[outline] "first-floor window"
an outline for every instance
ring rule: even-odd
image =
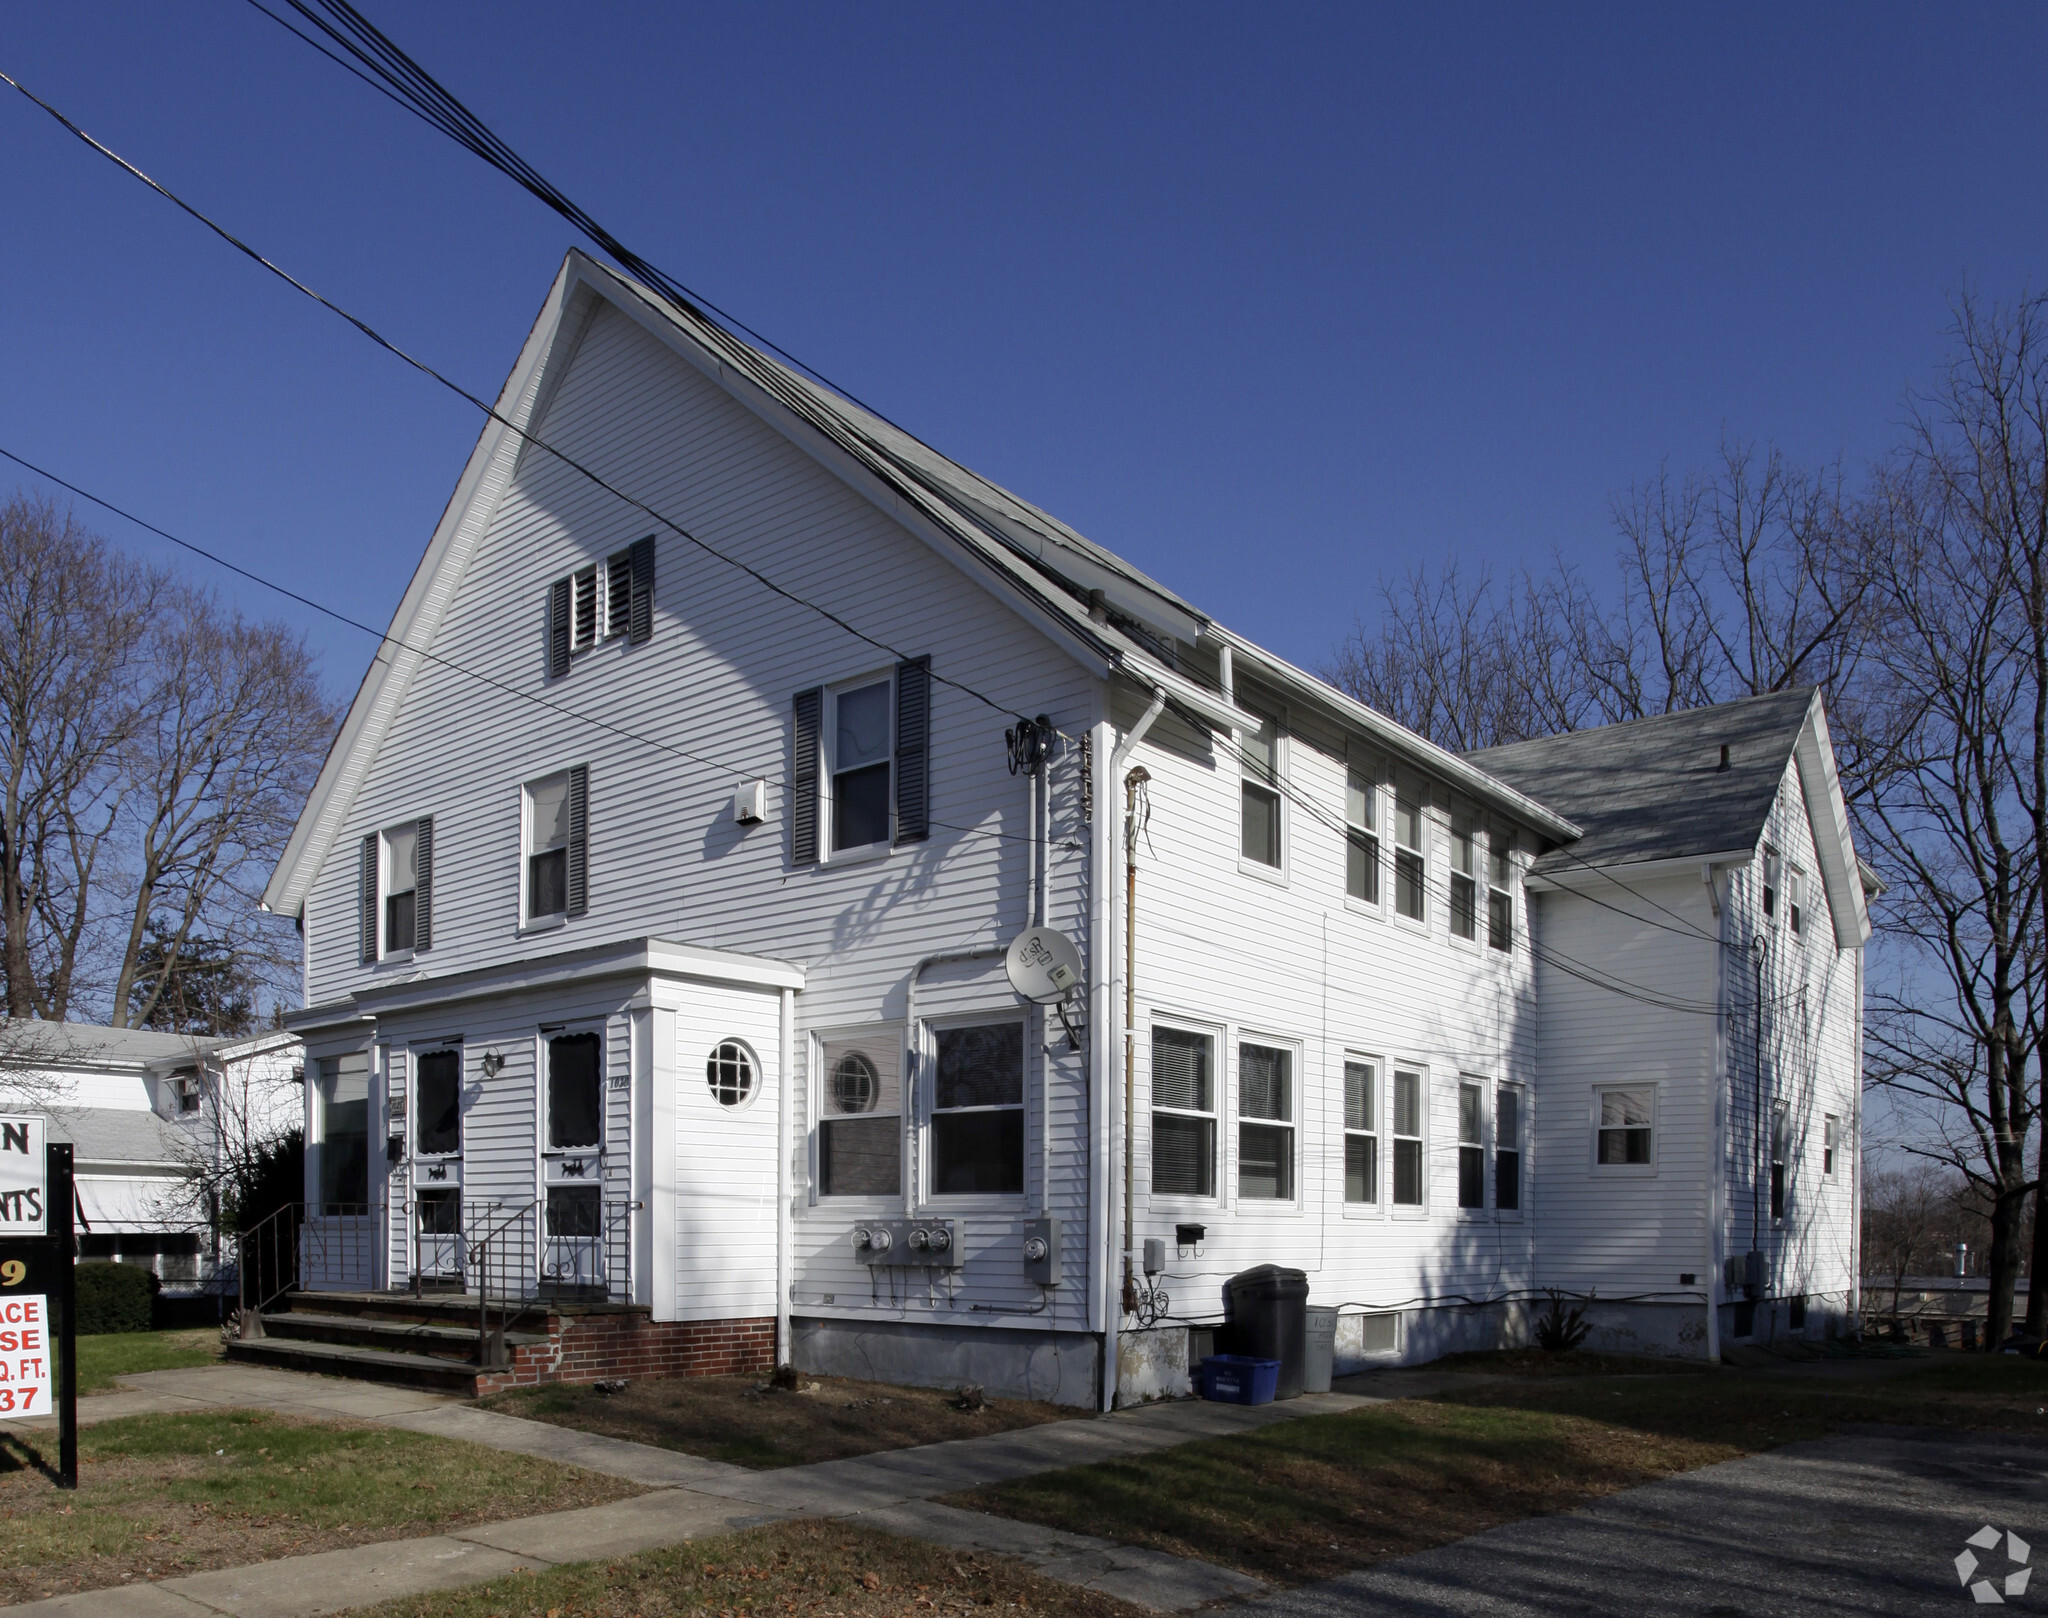
[[[1832,1179],[1836,1173],[1838,1152],[1840,1145],[1840,1119],[1834,1115],[1823,1115],[1822,1169],[1824,1177]]]
[[[821,1048],[819,1171],[821,1197],[902,1195],[901,1036],[894,1028],[822,1042]]]
[[[1291,1200],[1294,1196],[1294,1114],[1290,1050],[1244,1042],[1239,1048],[1239,1197],[1260,1200]]]
[[[1424,1202],[1422,1078],[1420,1073],[1396,1070],[1393,1076],[1393,1202],[1395,1206],[1420,1207]]]
[[[1151,1043],[1151,1191],[1156,1196],[1213,1197],[1215,1193],[1216,1119],[1213,1040],[1205,1034],[1155,1025]]]
[[[1345,1061],[1345,1114],[1344,1118],[1345,1198],[1346,1203],[1375,1204],[1379,1201],[1379,1175],[1377,1123],[1377,1064],[1361,1060]]]
[[[1770,1186],[1770,1209],[1772,1218],[1777,1221],[1785,1216],[1787,1195],[1788,1119],[1787,1108],[1781,1104],[1773,1108],[1771,1129]]]
[[[1458,1200],[1460,1208],[1477,1209],[1485,1206],[1484,1086],[1477,1082],[1461,1080],[1458,1091]]]
[[[1653,1162],[1654,1092],[1653,1087],[1608,1087],[1598,1092],[1597,1165],[1609,1167],[1647,1166]]]
[[[319,1060],[316,1066],[318,1140],[316,1144],[316,1171],[322,1208],[329,1215],[361,1212],[369,1199],[369,1057],[365,1051]]]
[[[1495,1205],[1499,1211],[1517,1211],[1520,1207],[1521,1168],[1521,1092],[1517,1086],[1503,1084],[1497,1088],[1495,1112]]]
[[[1008,1022],[936,1029],[936,1056],[931,1127],[931,1194],[1019,1194],[1023,1191],[1024,1167],[1023,1099],[1024,1031],[1022,1023]]]

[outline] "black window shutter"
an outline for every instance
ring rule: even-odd
[[[565,578],[554,582],[550,592],[547,655],[547,673],[549,678],[558,678],[569,672],[571,641],[570,637],[572,580]]]
[[[377,958],[379,887],[379,834],[373,832],[364,836],[361,845],[359,873],[359,951],[361,962],[366,965],[374,964]]]
[[[430,949],[432,944],[431,907],[432,903],[433,821],[431,816],[419,819],[416,824],[416,856],[417,864],[415,902],[415,953]]]
[[[822,718],[822,687],[798,692],[793,699],[792,801],[790,814],[792,863],[800,865],[816,863],[819,857],[820,758]]]
[[[630,548],[631,583],[629,644],[641,644],[651,640],[654,584],[655,545],[653,537],[649,536],[635,542]]]
[[[587,808],[588,766],[577,765],[569,771],[569,839],[567,851],[567,914],[572,917],[584,915],[588,908]]]
[[[900,663],[896,672],[896,843],[923,841],[929,837],[930,658],[926,656]]]

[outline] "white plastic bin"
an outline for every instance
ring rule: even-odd
[[[1338,1309],[1309,1306],[1306,1311],[1304,1372],[1303,1391],[1307,1393],[1323,1393],[1331,1390]]]

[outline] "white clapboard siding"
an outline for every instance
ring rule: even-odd
[[[760,1318],[775,1313],[777,1112],[782,1078],[779,1068],[779,997],[773,993],[701,985],[685,996],[675,1019],[677,1043],[675,1248],[677,1265],[676,1319]],[[754,1093],[745,1103],[728,1107],[715,1098],[708,1083],[707,1062],[712,1049],[725,1040],[736,1040],[749,1052],[757,1074]]]
[[[1704,1289],[1713,1267],[1710,1203],[1719,1156],[1716,987],[1719,926],[1705,887],[1695,872],[1690,878],[1627,879],[1627,887],[1588,876],[1586,893],[1552,890],[1537,897],[1536,922],[1544,947],[1608,980],[1697,1011],[1648,1004],[1612,987],[1588,984],[1559,966],[1538,962],[1540,1104],[1538,1127],[1541,1205],[1537,1274],[1540,1285],[1611,1296]],[[1595,1161],[1597,1086],[1618,1083],[1656,1086],[1652,1173],[1601,1168]]]
[[[910,967],[933,951],[1006,943],[1028,921],[1028,782],[1006,770],[1002,713],[938,679],[931,690],[931,840],[852,866],[791,869],[787,861],[789,711],[796,690],[889,670],[893,659],[664,531],[541,453],[527,455],[456,593],[433,650],[443,659],[570,710],[558,715],[429,662],[420,670],[309,902],[310,999],[317,1003],[427,970],[438,976],[534,954],[652,935],[801,962],[810,974],[798,1004],[800,1065],[807,1029],[902,1016]],[[704,538],[910,655],[930,654],[935,672],[1082,734],[1098,703],[1086,672],[955,565],[906,532],[627,321],[608,311],[598,316],[550,404],[543,435]],[[536,1027],[570,1012],[545,999],[465,1007],[455,1027],[473,1053],[495,1042],[507,1064],[469,1114],[471,1184],[498,1201],[534,1196]],[[435,816],[434,945],[417,960],[363,968],[355,958],[356,847],[364,833],[428,812]],[[548,583],[649,533],[656,532],[656,630],[646,646],[611,641],[577,657],[567,679],[544,682],[544,604]],[[520,783],[578,762],[589,767],[589,914],[553,930],[519,933]],[[868,1275],[848,1263],[847,1222],[829,1207],[810,1208],[799,1173],[796,1283],[811,1312],[869,1313]],[[967,1217],[963,1243],[982,1303],[1040,1326],[1051,1323],[1021,1273],[1022,1204]],[[1079,1056],[1053,1063],[1054,1211],[1086,1230],[1087,1094]],[[1056,764],[1050,919],[1086,945],[1086,852],[1078,802],[1079,758]],[[749,778],[771,781],[769,823],[746,829],[730,819],[732,791]],[[1069,1241],[1075,1279],[1055,1308],[1063,1324],[1081,1319],[1085,1246]],[[998,980],[984,1004],[1008,1012],[1016,999]],[[624,1056],[624,1021],[606,1048],[613,1073]],[[578,721],[583,713],[649,740],[643,743]],[[813,1109],[801,1090],[795,1116],[808,1129]]]

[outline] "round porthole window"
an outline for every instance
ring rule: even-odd
[[[871,1111],[877,1103],[880,1093],[880,1079],[873,1062],[864,1053],[853,1051],[842,1055],[834,1065],[831,1074],[831,1097],[834,1109],[841,1114],[863,1114]]]
[[[755,1088],[755,1068],[752,1056],[746,1047],[737,1041],[727,1040],[714,1047],[707,1061],[707,1081],[712,1094],[722,1106],[737,1107],[750,1100]]]

